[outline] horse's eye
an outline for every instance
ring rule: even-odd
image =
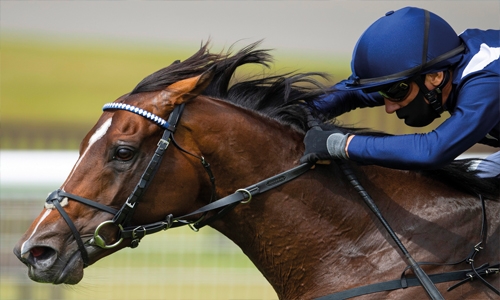
[[[127,161],[131,160],[134,156],[134,152],[132,149],[123,147],[121,147],[117,149],[113,158],[117,160],[126,161]]]

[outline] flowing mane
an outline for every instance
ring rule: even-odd
[[[270,76],[263,74],[258,78],[235,79],[235,72],[238,67],[247,64],[258,64],[269,68],[273,59],[268,50],[256,50],[260,42],[256,42],[244,48],[232,55],[231,47],[225,54],[215,54],[209,53],[209,43],[204,44],[194,55],[183,61],[176,61],[170,65],[144,78],[134,89],[131,94],[146,92],[157,91],[165,88],[169,85],[180,80],[201,74],[211,68],[215,70],[214,78],[203,94],[211,97],[218,98],[260,113],[283,123],[294,126],[298,130],[304,132],[308,130],[307,121],[307,115],[303,104],[299,106],[299,101],[304,103],[312,100],[326,93],[327,89],[317,79],[327,79],[328,75],[324,73],[288,73]]]

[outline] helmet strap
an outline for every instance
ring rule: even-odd
[[[432,108],[440,115],[444,110],[442,104],[442,90],[446,85],[449,81],[450,77],[450,73],[447,69],[444,73],[444,77],[441,83],[434,89],[430,90],[426,87],[424,83],[425,75],[419,76],[415,78],[415,82],[423,93],[425,97],[429,102]]]

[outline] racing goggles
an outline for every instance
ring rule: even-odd
[[[391,85],[385,88],[378,90],[378,93],[383,97],[393,102],[399,102],[405,99],[408,95],[410,91],[410,86],[411,80],[406,80],[404,81],[398,82]]]

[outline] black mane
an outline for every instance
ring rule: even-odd
[[[257,64],[268,68],[273,60],[268,50],[259,50],[255,48],[261,43],[256,42],[242,49],[233,55],[230,48],[225,54],[213,54],[208,52],[208,43],[202,45],[199,51],[184,61],[176,61],[170,65],[144,78],[134,89],[131,94],[161,90],[180,80],[200,75],[212,67],[215,74],[213,80],[203,93],[207,96],[218,98],[260,113],[282,122],[293,126],[300,131],[305,132],[309,128],[307,124],[307,116],[304,104],[326,93],[327,89],[318,80],[327,80],[328,75],[324,73],[288,73],[277,75],[269,75],[264,72],[258,77],[237,79],[235,73],[238,67],[248,64]]]
[[[340,127],[335,120],[323,115],[315,110],[314,106],[307,104],[330,91],[318,81],[328,79],[328,75],[324,73],[287,73],[279,75],[269,75],[264,73],[257,78],[244,78],[237,80],[235,72],[237,68],[246,64],[257,64],[268,68],[272,62],[272,57],[267,50],[256,50],[261,41],[246,46],[233,55],[230,48],[225,54],[215,54],[209,53],[209,42],[202,45],[199,51],[184,61],[176,61],[170,65],[144,78],[133,90],[131,94],[146,92],[159,91],[178,81],[199,75],[213,67],[215,74],[213,80],[203,93],[204,95],[228,101],[251,110],[257,111],[283,123],[288,124],[305,133],[310,127],[308,121],[312,113],[325,130],[335,128],[344,132],[363,132],[363,134],[380,135],[385,133],[375,132],[369,132],[361,128],[354,128]],[[486,198],[498,199],[500,192],[500,185],[498,179],[481,179],[469,170],[470,160],[457,160],[442,169],[421,171],[426,175],[447,183],[456,188],[472,194],[481,194]]]

